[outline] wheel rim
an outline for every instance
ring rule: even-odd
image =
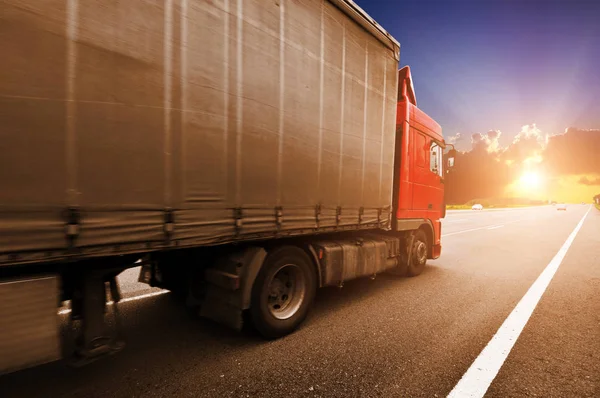
[[[301,269],[296,264],[287,264],[280,267],[269,280],[267,286],[267,305],[269,313],[274,317],[281,320],[290,318],[298,311],[302,304],[306,295],[306,281]]]
[[[420,265],[425,263],[427,258],[427,247],[424,241],[416,241],[414,247],[414,253],[416,261],[416,263]]]

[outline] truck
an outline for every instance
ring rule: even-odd
[[[454,148],[444,141],[440,125],[418,108],[409,66],[400,67],[399,43],[352,0],[272,1],[228,0],[141,0],[134,3],[96,0],[3,1],[0,15],[2,59],[0,72],[0,372],[9,372],[62,358],[57,307],[67,304],[70,324],[78,331],[71,363],[80,366],[124,348],[118,312],[121,293],[116,278],[123,270],[140,266],[140,281],[170,291],[200,315],[240,330],[247,320],[268,340],[294,332],[306,318],[318,288],[387,272],[410,277],[421,274],[428,260],[441,256],[441,220],[445,215],[444,174],[454,161]]]

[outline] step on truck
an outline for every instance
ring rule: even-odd
[[[318,288],[387,272],[417,277],[428,260],[440,257],[441,218],[445,216],[444,175],[455,151],[445,143],[439,125],[418,108],[409,66],[399,67],[399,43],[351,0],[277,1],[139,0],[134,3],[93,0],[36,1],[6,0],[1,4],[0,125],[0,372],[8,372],[58,359],[62,355],[59,325],[66,320],[78,328],[71,363],[81,365],[123,348],[122,338],[107,326],[109,316],[117,317],[121,296],[116,276],[125,269],[141,266],[140,281],[171,291],[201,315],[238,329],[248,319],[265,338],[276,338],[292,332],[305,320]],[[56,314],[62,304],[71,307],[67,314]]]

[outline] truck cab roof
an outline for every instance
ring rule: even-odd
[[[398,80],[399,84],[398,97],[398,103],[406,102],[409,112],[408,116],[410,125],[422,131],[426,132],[441,144],[444,143],[441,126],[432,118],[423,111],[417,107],[417,103],[413,80],[412,79],[410,68],[409,66],[403,66],[398,72]]]

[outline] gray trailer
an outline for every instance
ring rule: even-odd
[[[268,338],[290,333],[304,319],[317,286],[336,285],[353,278],[373,275],[410,261],[403,234],[389,234],[392,219],[398,83],[399,44],[350,0],[271,1],[253,0],[145,0],[107,3],[101,0],[5,0],[0,7],[2,61],[0,73],[0,294],[12,299],[0,300],[0,368],[9,370],[53,359],[57,356],[56,303],[70,299],[73,317],[85,323],[76,355],[82,362],[121,347],[104,332],[105,300],[120,301],[115,276],[124,269],[143,263],[141,280],[186,296],[202,315],[240,328],[243,311],[250,309],[254,324]],[[23,347],[28,347],[32,355],[23,356]],[[26,339],[19,330],[30,327]],[[20,303],[33,303],[26,311]],[[413,221],[411,231],[421,227]]]

